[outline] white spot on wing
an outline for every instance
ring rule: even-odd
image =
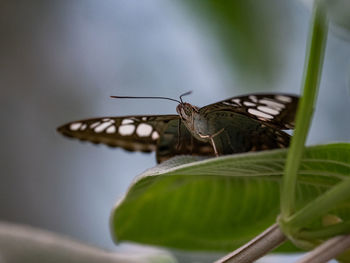
[[[276,99],[283,102],[287,102],[288,103],[292,101],[292,98],[287,96],[280,95],[276,95],[275,98]]]
[[[268,106],[276,109],[280,109],[285,108],[285,105],[281,103],[274,101],[273,101],[269,99],[263,99],[259,101],[262,104],[264,104]]]
[[[235,99],[230,100],[235,103],[240,105],[241,104],[241,100],[237,98]]]
[[[273,115],[278,115],[279,113],[280,112],[276,110],[268,107],[262,106],[258,106],[258,110],[259,110],[266,113]]]
[[[83,124],[80,129],[81,130],[85,130],[87,128],[87,124]]]
[[[251,102],[245,101],[242,103],[246,106],[251,107],[256,105],[256,104]]]
[[[131,119],[123,119],[121,124],[123,125],[126,124],[131,124],[135,122]]]
[[[100,122],[96,122],[90,125],[91,130],[92,129],[93,129],[100,124]]]
[[[249,98],[251,100],[255,103],[257,103],[257,101],[258,101],[256,96],[252,95],[250,95]]]
[[[152,134],[152,138],[153,140],[157,140],[159,137],[159,133],[157,131],[153,131]]]
[[[116,132],[116,127],[113,125],[112,125],[106,129],[106,133],[111,134]]]
[[[248,111],[249,113],[258,117],[269,119],[271,119],[274,117],[270,115],[260,111],[253,109],[248,109]]]
[[[71,129],[69,130],[75,131],[79,129],[81,127],[82,123],[78,122],[76,123],[74,123],[70,124],[69,128]]]
[[[119,134],[121,134],[123,136],[132,135],[135,129],[135,126],[133,125],[123,125],[119,127],[118,130]]]
[[[112,124],[109,122],[105,122],[101,124],[96,127],[95,127],[94,131],[97,133],[103,132],[106,128],[110,126]]]
[[[143,137],[151,136],[150,135],[153,129],[151,125],[144,123],[140,123],[142,124],[138,125],[136,132],[138,136]]]
[[[147,117],[142,117],[141,120],[143,121],[147,121]]]

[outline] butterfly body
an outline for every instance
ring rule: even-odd
[[[236,112],[220,110],[207,113],[204,113],[199,110],[194,110],[191,117],[182,118],[182,114],[180,116],[184,124],[191,133],[193,137],[201,141],[209,143],[216,148],[216,155],[221,155],[260,150],[276,148],[283,148],[288,146],[289,142],[289,135],[281,131],[275,129],[257,120]],[[278,140],[275,138],[281,138]]]
[[[284,94],[253,94],[244,96],[235,97],[200,108],[187,103],[181,102],[176,108],[178,115],[129,116],[97,118],[68,123],[58,128],[58,131],[67,136],[97,143],[102,143],[114,147],[120,147],[130,151],[156,152],[157,161],[161,162],[177,155],[186,154],[204,156],[215,156],[245,152],[288,147],[290,138],[283,130],[293,128],[298,97]]]

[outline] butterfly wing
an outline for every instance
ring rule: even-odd
[[[217,149],[218,155],[223,155],[247,152],[253,151],[257,151],[288,147],[290,139],[290,135],[279,129],[267,125],[263,122],[239,113],[232,111],[226,111],[214,111],[207,114],[208,124],[209,129],[207,134],[214,134],[213,141]]]
[[[216,111],[231,111],[242,114],[257,120],[277,129],[293,129],[297,106],[299,98],[297,96],[288,94],[250,94],[247,95],[235,97],[212,104],[211,104],[200,109],[200,114],[207,114]]]
[[[158,163],[162,162],[172,157],[179,155],[185,155],[208,156],[215,156],[213,148],[209,142],[203,142],[195,138],[186,127],[180,120],[171,120],[168,124],[158,142],[156,156]]]
[[[156,115],[152,116],[138,116],[110,117],[96,118],[71,122],[61,126],[56,130],[66,136],[97,144],[101,143],[113,147],[120,147],[129,151],[138,151],[147,152],[156,151],[156,157],[158,162],[162,162],[174,156],[183,154],[212,156],[214,154],[211,145],[207,143],[199,141],[192,136],[185,126],[181,123],[178,115]]]
[[[96,144],[102,143],[112,147],[120,147],[130,151],[137,151],[148,152],[155,151],[157,147],[157,143],[159,138],[170,121],[179,119],[178,115],[157,115],[153,116],[136,116],[114,117],[95,118],[67,123],[56,130],[66,136],[79,139],[83,141],[89,141]]]

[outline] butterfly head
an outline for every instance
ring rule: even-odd
[[[176,110],[182,120],[186,122],[192,122],[193,120],[193,115],[198,112],[199,108],[188,103],[184,103],[182,102],[177,106]]]

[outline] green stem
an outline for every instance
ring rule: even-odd
[[[318,1],[315,1],[308,48],[307,57],[304,68],[303,89],[303,94],[300,100],[296,118],[296,129],[293,136],[287,158],[281,189],[281,217],[282,221],[286,219],[295,212],[295,198],[297,174],[300,162],[303,152],[306,139],[311,122],[320,78],[322,69],[326,40],[328,29],[328,23],[322,5],[318,4]]]
[[[298,238],[311,240],[322,239],[327,239],[334,236],[339,235],[349,234],[350,232],[350,222],[348,221],[324,227],[322,229],[312,230],[308,230],[302,231],[298,233]]]
[[[329,211],[334,208],[334,204],[338,204],[346,200],[349,200],[350,196],[350,179],[347,179],[340,183],[339,183],[323,194],[311,202],[291,216],[284,221],[288,228],[295,228],[297,229],[324,215]]]

